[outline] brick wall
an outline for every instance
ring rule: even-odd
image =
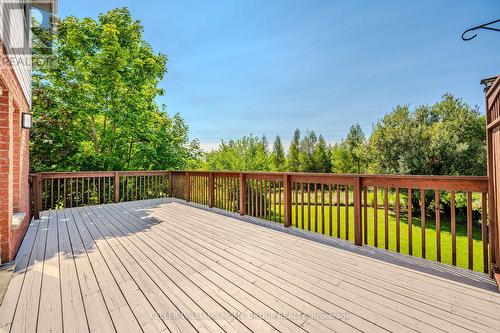
[[[21,128],[21,114],[30,110],[28,101],[23,92],[12,67],[5,59],[7,59],[4,47],[0,40],[0,93],[0,256],[1,264],[10,261],[14,258],[28,225],[30,203],[29,198],[29,185],[28,181],[29,171],[29,130]],[[21,226],[15,230],[11,229],[12,214],[18,212],[25,212],[26,216]]]

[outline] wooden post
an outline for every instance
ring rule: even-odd
[[[208,204],[209,208],[212,208],[213,206],[214,188],[214,176],[212,172],[209,173],[208,182]]]
[[[355,245],[362,246],[362,227],[361,218],[362,206],[361,202],[362,190],[362,186],[361,177],[356,177],[354,181],[354,231],[355,237],[354,241]]]
[[[284,218],[285,218],[284,222],[284,226],[286,227],[290,227],[291,225],[292,215],[291,217],[292,209],[292,197],[291,182],[290,180],[291,178],[289,174],[285,173],[283,177],[284,177],[283,182],[284,180]]]
[[[169,197],[171,198],[173,194],[173,190],[172,175],[172,171],[169,171],[168,176],[168,185]]]
[[[41,205],[41,183],[42,179],[40,174],[35,174],[32,180],[33,182],[33,198],[34,202],[33,204],[34,208],[33,217],[35,219],[39,219],[40,217]]]
[[[120,185],[119,187],[120,179],[119,172],[115,171],[114,174],[114,202],[117,203],[119,202],[120,198]]]
[[[239,177],[240,185],[240,215],[242,216],[246,215],[246,187],[245,183],[246,179],[245,174],[241,173],[240,173]]]
[[[188,172],[186,172],[186,190],[185,188],[186,194],[185,192],[186,197],[185,199],[188,203],[190,200],[191,188],[190,177],[190,173]]]

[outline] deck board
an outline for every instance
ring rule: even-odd
[[[496,332],[500,326],[500,295],[493,291],[487,276],[481,274],[367,247],[358,248],[349,243],[251,218],[234,216],[199,207],[174,199],[149,200],[43,212],[40,220],[31,222],[17,257],[14,273],[0,310],[0,331],[10,332],[163,332],[387,332],[431,331],[460,332]]]
[[[331,275],[323,273],[325,262],[328,258],[323,259],[322,263],[311,268],[312,253],[310,257],[301,260],[301,251],[295,254],[293,248],[298,249],[302,247],[290,246],[291,250],[286,251],[282,256],[273,255],[272,252],[279,253],[280,246],[274,247],[270,246],[264,247],[259,258],[259,249],[256,247],[262,247],[264,236],[258,235],[247,236],[245,235],[245,242],[254,237],[261,240],[250,244],[247,249],[244,249],[241,243],[233,249],[228,249],[227,252],[233,252],[237,255],[246,251],[254,257],[264,260],[268,257],[273,260],[262,265],[261,269],[267,270],[271,269],[279,274],[277,267],[283,267],[280,269],[287,271],[286,264],[289,263],[302,262],[304,268],[309,266],[314,273],[310,274],[311,270],[301,271],[299,266],[295,264],[291,271],[296,276],[300,276],[314,280],[314,284],[324,287],[323,292],[327,292],[338,285],[339,281],[343,281],[342,286],[343,288],[350,283],[347,281],[357,281],[356,271],[350,275],[333,275],[333,284],[331,284],[332,280]],[[388,306],[392,304],[393,310],[390,317],[396,315],[398,311],[405,310],[405,315],[410,316],[414,313],[418,316],[432,316],[426,320],[430,322],[434,320],[435,327],[443,327],[443,325],[453,327],[457,321],[470,329],[475,326],[468,324],[468,320],[475,320],[479,322],[488,321],[495,323],[489,317],[481,315],[479,312],[465,313],[466,319],[459,316],[450,315],[445,311],[441,311],[441,309],[431,308],[432,312],[412,311],[412,307],[406,306],[410,303],[414,309],[420,309],[424,304],[419,300],[404,298],[397,294],[391,293],[395,286],[395,281],[386,278],[385,289],[373,286],[373,280],[366,279],[364,284],[360,284],[361,288],[357,288],[361,300],[365,300],[366,296],[363,292],[369,285],[371,290],[376,289],[384,296],[377,298],[377,293],[370,292],[371,299],[378,299],[379,303],[370,304],[370,308],[382,305]],[[206,235],[211,235],[211,239],[207,239],[208,244],[215,239],[236,242],[237,232],[233,230],[225,236],[221,235],[221,230],[227,226],[220,226],[210,231],[204,228],[211,223],[205,217],[199,231],[200,235],[196,237],[206,237]],[[346,298],[356,294],[351,291],[347,293],[342,293],[337,289],[336,294],[344,295]],[[428,304],[432,304],[440,299],[436,297],[432,300],[428,300]],[[338,261],[332,264],[337,268],[343,264]],[[283,262],[283,259],[288,257],[289,261],[284,263],[286,265],[276,264]],[[451,309],[453,303],[448,303],[448,309]],[[181,218],[182,212],[180,216],[176,214],[177,219]],[[196,217],[191,216],[190,219],[196,219]],[[495,307],[487,310],[491,310],[495,311]],[[336,296],[330,295],[330,299]],[[448,320],[440,320],[441,317]],[[316,279],[321,276],[322,280]],[[459,308],[456,304],[454,308]],[[437,294],[441,296],[444,294]]]

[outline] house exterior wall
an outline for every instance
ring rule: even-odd
[[[22,90],[29,104],[31,104],[31,89],[32,84],[31,73],[30,41],[29,30],[27,19],[29,16],[27,12],[29,9],[28,0],[0,0],[0,32],[1,30],[0,38],[2,42]]]
[[[0,259],[3,264],[13,259],[28,225],[28,220],[30,204],[29,200],[29,129],[21,129],[21,113],[30,111],[30,106],[23,91],[20,83],[12,66],[4,64],[0,68],[0,186]],[[11,228],[12,214],[23,211],[26,215],[20,227],[14,230]],[[0,41],[0,57],[4,57],[7,52]]]
[[[13,260],[28,226],[30,206],[29,185],[29,129],[21,129],[21,121],[22,113],[29,113],[31,105],[31,64],[26,61],[30,58],[29,45],[25,40],[29,38],[23,4],[28,0],[15,1],[11,0],[0,0],[0,23],[1,27],[0,42],[0,263],[5,263]],[[25,213],[24,221],[15,229],[11,224],[14,213]]]

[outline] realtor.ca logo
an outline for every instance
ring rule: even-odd
[[[52,53],[52,43],[45,37],[53,34],[54,6],[55,1],[47,0],[3,0],[0,12],[1,39],[7,53],[2,61],[2,65],[8,62],[13,66],[31,66],[33,61],[48,61]]]

